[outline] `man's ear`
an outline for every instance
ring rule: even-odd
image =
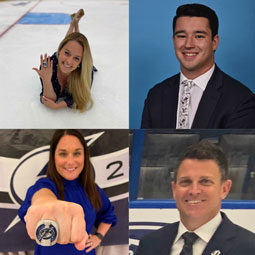
[[[214,36],[213,41],[213,51],[215,52],[218,46],[219,42],[219,38],[218,34]]]
[[[175,198],[175,196],[176,184],[173,180],[171,183],[172,192],[174,200]]]
[[[232,180],[228,179],[222,182],[222,194],[221,198],[224,199],[226,198],[230,191],[232,186]]]

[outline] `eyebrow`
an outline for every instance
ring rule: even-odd
[[[192,179],[188,176],[182,176],[184,177],[180,177],[178,178],[182,180],[183,179]],[[214,178],[211,176],[200,176],[199,179],[208,178]]]
[[[196,33],[207,34],[205,35],[209,34],[205,31],[201,31],[199,30],[194,32]]]
[[[84,148],[79,148],[75,149],[75,151],[79,151],[83,149]],[[66,151],[66,149],[60,149],[62,148],[58,149],[58,151]]]
[[[198,30],[194,32],[195,34],[199,33],[200,34],[207,34],[205,35],[209,34],[205,31],[202,31]],[[186,33],[185,30],[180,30],[178,31],[177,31],[173,34],[176,35],[182,33]]]

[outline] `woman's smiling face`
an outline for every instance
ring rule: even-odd
[[[68,75],[78,67],[82,60],[83,52],[83,47],[77,42],[73,40],[67,42],[59,52],[58,57],[58,62],[59,70],[63,73]]]
[[[57,172],[65,179],[68,180],[73,180],[77,178],[78,178],[84,167],[84,150],[83,146],[79,140],[76,136],[68,135],[64,135],[59,141],[55,151],[55,164]]]

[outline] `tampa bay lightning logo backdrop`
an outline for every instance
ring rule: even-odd
[[[50,146],[48,145],[34,150],[26,154],[18,160],[18,163],[12,174],[10,182],[10,194],[12,201],[16,204],[21,205],[25,198],[26,193],[27,189],[35,183],[35,181],[47,173],[46,172],[47,165],[49,158],[49,150]],[[105,132],[101,132],[84,138],[89,146]]]
[[[26,192],[28,188],[34,184],[36,180],[46,174],[46,169],[49,157],[49,146],[46,146],[35,150],[25,155],[21,158],[19,163],[13,172],[10,183],[10,194],[13,201],[17,204],[21,205],[25,198]],[[32,173],[31,169],[34,169]],[[30,174],[33,173],[33,176]]]

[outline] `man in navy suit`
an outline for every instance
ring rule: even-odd
[[[218,18],[215,12],[208,7],[200,4],[187,4],[179,7],[173,20],[173,39],[176,56],[180,63],[181,73],[167,79],[150,89],[144,104],[141,127],[144,128],[181,128],[185,129],[194,128],[255,128],[255,96],[250,90],[238,81],[232,78],[220,70],[215,63],[214,59],[214,55],[219,43],[218,28]],[[188,91],[185,90],[189,87]]]
[[[173,194],[180,216],[180,221],[170,224],[158,230],[154,231],[143,237],[136,252],[136,255],[153,255],[157,254],[164,255],[177,255],[181,254],[198,255],[255,255],[255,234],[231,222],[223,212],[220,212],[221,204],[221,200],[227,196],[231,188],[232,183],[228,176],[228,162],[222,150],[217,146],[207,141],[203,141],[198,144],[192,145],[181,157],[175,172],[175,176],[172,185]],[[185,240],[187,234],[195,237],[191,243]]]

